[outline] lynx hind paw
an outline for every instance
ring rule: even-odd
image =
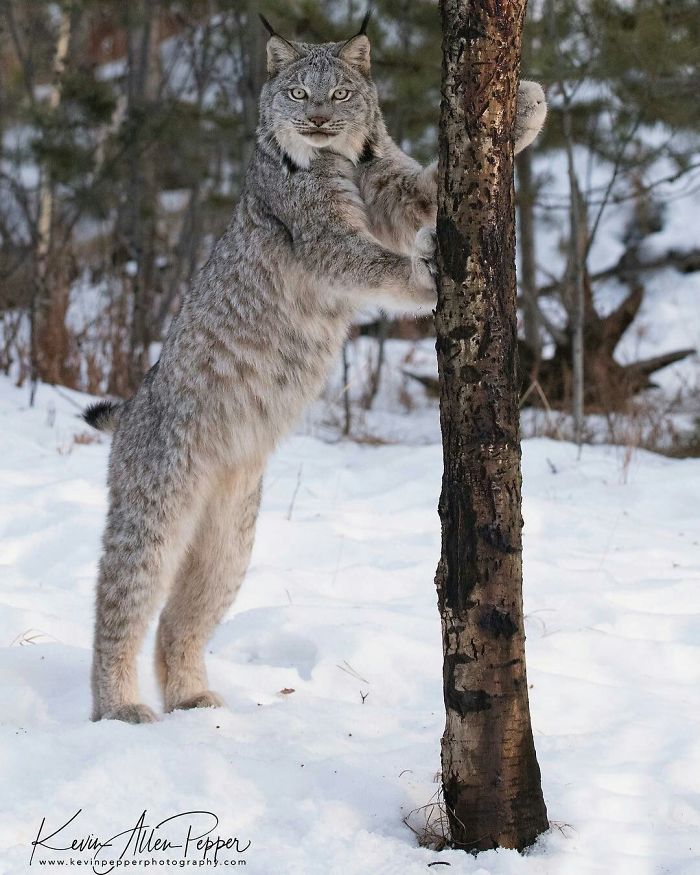
[[[544,125],[547,113],[547,105],[544,91],[541,85],[535,81],[521,80],[519,88],[517,102],[515,128],[515,148],[516,154],[531,144]]]
[[[517,103],[518,116],[523,118],[532,120],[533,124],[541,128],[546,116],[547,110],[546,98],[544,90],[540,84],[534,81],[526,80],[520,80]]]
[[[225,706],[223,699],[216,693],[209,690],[205,690],[175,705],[174,710],[188,710],[200,708],[216,708]]]
[[[118,707],[104,714],[103,719],[117,720],[132,724],[154,723],[159,720],[151,708],[143,704],[130,704]]]

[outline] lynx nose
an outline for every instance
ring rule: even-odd
[[[318,127],[322,127],[322,126],[331,119],[327,116],[318,115],[307,118],[311,123]]]

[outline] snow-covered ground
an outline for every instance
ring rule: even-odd
[[[285,442],[270,464],[253,562],[240,598],[211,642],[210,679],[230,705],[226,710],[175,713],[149,726],[89,722],[89,670],[94,580],[106,500],[104,485],[108,443],[82,443],[86,428],[75,418],[81,395],[40,386],[35,409],[27,410],[27,394],[3,380],[0,384],[0,777],[0,873],[32,872],[42,859],[61,859],[67,871],[90,871],[65,861],[89,860],[93,852],[37,850],[30,869],[31,844],[46,817],[42,838],[81,813],[48,843],[63,846],[88,835],[104,840],[134,826],[145,809],[147,825],[185,812],[212,812],[220,819],[210,836],[238,837],[240,848],[219,851],[219,861],[246,859],[246,871],[268,875],[385,875],[446,871],[476,875],[644,875],[700,873],[700,460],[673,461],[639,452],[630,459],[621,448],[585,447],[580,462],[572,445],[539,439],[524,444],[525,600],[531,707],[546,800],[553,827],[525,857],[505,850],[472,856],[422,849],[401,819],[435,795],[443,721],[440,636],[433,577],[439,551],[437,501],[441,468],[440,445],[361,446],[298,435]],[[202,813],[179,818],[159,830],[176,843],[213,827],[213,818]],[[158,703],[151,667],[152,635],[141,659],[145,701]],[[182,859],[180,850],[145,852],[143,860]],[[126,845],[124,835],[100,855],[110,860]],[[202,859],[191,842],[186,860]],[[152,862],[154,872],[178,869]]]

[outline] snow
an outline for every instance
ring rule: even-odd
[[[697,873],[700,818],[700,645],[700,460],[674,460],[607,447],[585,447],[580,461],[572,445],[537,438],[524,444],[525,604],[533,725],[552,828],[525,857],[505,850],[474,856],[420,848],[402,818],[435,795],[443,720],[440,634],[433,578],[439,551],[438,495],[442,458],[439,444],[366,446],[297,434],[283,444],[270,463],[252,565],[240,597],[212,640],[208,662],[212,686],[228,700],[228,709],[176,713],[147,726],[89,722],[89,674],[93,589],[106,501],[104,486],[108,441],[84,443],[87,430],[75,416],[86,397],[40,385],[35,409],[27,409],[27,392],[0,380],[0,605],[0,721],[3,819],[0,823],[0,873],[25,873],[43,816],[52,831],[82,810],[60,837],[109,836],[132,827],[145,809],[149,825],[181,812],[210,811],[220,818],[214,834],[238,837],[241,850],[221,850],[218,860],[246,859],[246,872],[303,875],[423,874],[433,862],[450,863],[450,872],[478,875],[644,875]],[[157,705],[150,634],[141,661],[143,698]],[[90,859],[90,852],[53,852],[39,847],[35,859]],[[162,860],[170,854],[156,851],[144,859]],[[168,836],[183,839],[175,820]],[[193,845],[187,858],[202,859]]]

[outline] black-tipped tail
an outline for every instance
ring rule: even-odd
[[[121,404],[108,401],[100,401],[90,405],[83,411],[82,416],[83,420],[89,425],[98,430],[106,432],[113,432],[116,426]]]

